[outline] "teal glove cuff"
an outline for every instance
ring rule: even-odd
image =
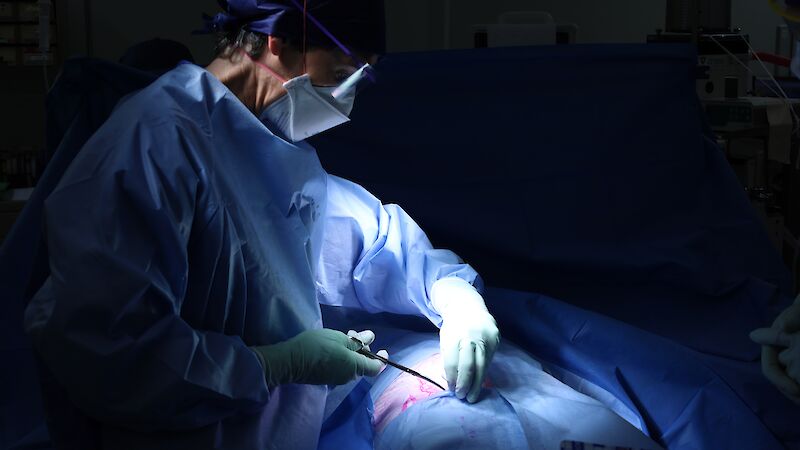
[[[292,382],[291,369],[291,355],[285,343],[275,344],[275,345],[251,347],[261,363],[264,370],[265,378],[268,388],[272,389],[280,385]]]

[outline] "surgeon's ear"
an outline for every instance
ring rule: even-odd
[[[270,53],[276,56],[281,56],[282,52],[283,52],[286,45],[285,41],[282,38],[273,36],[268,36],[268,46]]]

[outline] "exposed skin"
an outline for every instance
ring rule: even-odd
[[[287,80],[308,73],[313,84],[319,86],[337,86],[358,69],[357,63],[339,49],[309,49],[304,56],[302,51],[288,45],[279,37],[269,36],[265,50],[255,61],[267,66],[283,79],[279,78],[268,70],[260,66],[242,51],[234,51],[229,55],[217,57],[206,69],[219,79],[225,85],[252,111],[257,114],[287,93],[282,84]],[[372,63],[377,59],[377,55],[370,55],[362,60]]]

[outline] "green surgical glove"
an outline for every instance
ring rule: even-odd
[[[358,353],[362,346],[343,333],[328,329],[317,329],[303,332],[291,339],[274,345],[251,347],[262,362],[267,383],[270,388],[283,384],[293,383],[323,385],[323,384],[340,385],[354,380],[360,376],[375,376],[381,372],[383,364]],[[350,332],[352,336],[357,336],[367,347],[374,339],[374,333],[366,331],[359,333]]]

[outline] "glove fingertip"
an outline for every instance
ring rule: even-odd
[[[761,328],[750,333],[750,338],[755,342],[763,346],[781,346],[785,347],[790,345],[790,341],[788,335],[774,328]]]
[[[364,330],[358,334],[365,343],[371,343],[375,340],[375,336],[376,337],[374,332],[370,330]]]
[[[458,374],[457,368],[451,368],[445,367],[445,379],[448,385],[449,391],[455,391],[457,386],[457,372]]]
[[[375,360],[370,360],[370,363],[368,367],[368,372],[364,375],[371,376],[376,376],[380,374],[383,370],[385,367],[385,365],[379,361]]]
[[[462,400],[466,398],[469,392],[472,385],[472,380],[465,377],[459,377],[459,379],[456,383],[456,397]]]

